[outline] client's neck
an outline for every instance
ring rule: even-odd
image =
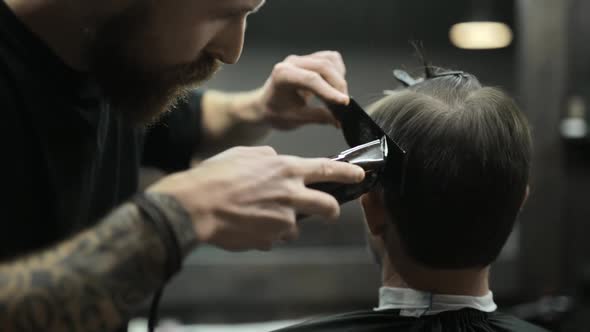
[[[384,287],[409,288],[436,294],[472,296],[483,296],[488,294],[489,290],[489,284],[488,280],[489,272],[489,268],[475,269],[450,270],[432,269],[421,266],[417,264],[404,264],[404,277],[394,268],[386,255],[383,260],[382,278]]]

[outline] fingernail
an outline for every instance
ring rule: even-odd
[[[334,222],[338,221],[338,220],[340,216],[340,210],[335,211],[329,218],[329,221]]]
[[[359,167],[356,168],[358,168],[357,173],[357,181],[359,182],[363,181],[365,177],[365,173],[364,169],[363,169]]]
[[[342,100],[341,100],[344,105],[348,105],[350,102],[350,97],[348,95],[342,94]]]

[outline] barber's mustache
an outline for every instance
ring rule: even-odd
[[[224,63],[217,58],[209,53],[203,53],[196,59],[192,62],[190,63],[194,66],[198,66],[216,68],[222,65]]]
[[[190,63],[184,65],[176,66],[176,72],[183,73],[184,78],[189,81],[194,80],[198,80],[207,79],[221,68],[224,63],[215,57],[208,53],[204,53],[196,59]]]

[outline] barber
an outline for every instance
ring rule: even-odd
[[[237,147],[224,152],[190,170],[190,160],[197,152],[228,147],[236,142],[245,145],[265,135],[270,128],[289,129],[312,123],[337,124],[327,109],[309,104],[312,95],[332,103],[348,103],[345,67],[338,52],[321,52],[305,56],[292,56],[276,65],[264,86],[252,92],[233,94],[211,91],[203,93],[188,88],[207,80],[222,63],[237,63],[242,49],[247,16],[262,7],[264,0],[101,0],[6,0],[0,1],[0,96],[3,191],[0,239],[0,330],[6,332],[37,331],[112,331],[123,328],[132,311],[175,273],[189,252],[204,243],[232,251],[255,249],[268,250],[276,243],[297,237],[296,215],[303,214],[335,219],[340,213],[336,199],[324,193],[308,189],[305,184],[329,181],[348,183],[360,182],[365,174],[357,167],[324,159],[308,159],[279,155],[270,147]],[[139,165],[155,166],[171,173],[142,193],[137,193]]]

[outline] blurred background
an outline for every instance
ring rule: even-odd
[[[590,2],[585,0],[363,0],[269,0],[260,12],[250,17],[244,54],[238,65],[225,67],[207,87],[229,91],[250,90],[262,85],[275,64],[291,54],[305,54],[325,49],[341,51],[346,63],[351,94],[364,105],[383,96],[383,90],[398,87],[391,73],[396,67],[416,71],[421,65],[410,42],[418,41],[423,44],[429,61],[434,65],[467,71],[476,75],[484,84],[501,87],[513,95],[529,118],[534,131],[535,151],[531,196],[512,237],[492,272],[492,287],[499,306],[524,318],[554,329],[582,327],[584,296],[590,273],[590,202],[590,141],[588,137],[587,103],[590,97],[590,21],[585,18],[590,11]],[[163,317],[169,317],[187,324],[228,324],[296,320],[315,315],[376,307],[379,275],[366,250],[362,217],[358,204],[349,203],[338,224],[327,224],[321,220],[305,220],[300,240],[269,253],[228,254],[211,248],[199,248],[188,260],[183,273],[167,288],[161,308]],[[272,145],[279,153],[315,157],[331,156],[347,147],[338,130],[324,127],[310,127],[290,132],[275,132],[262,143]],[[494,22],[482,25],[473,22]]]

